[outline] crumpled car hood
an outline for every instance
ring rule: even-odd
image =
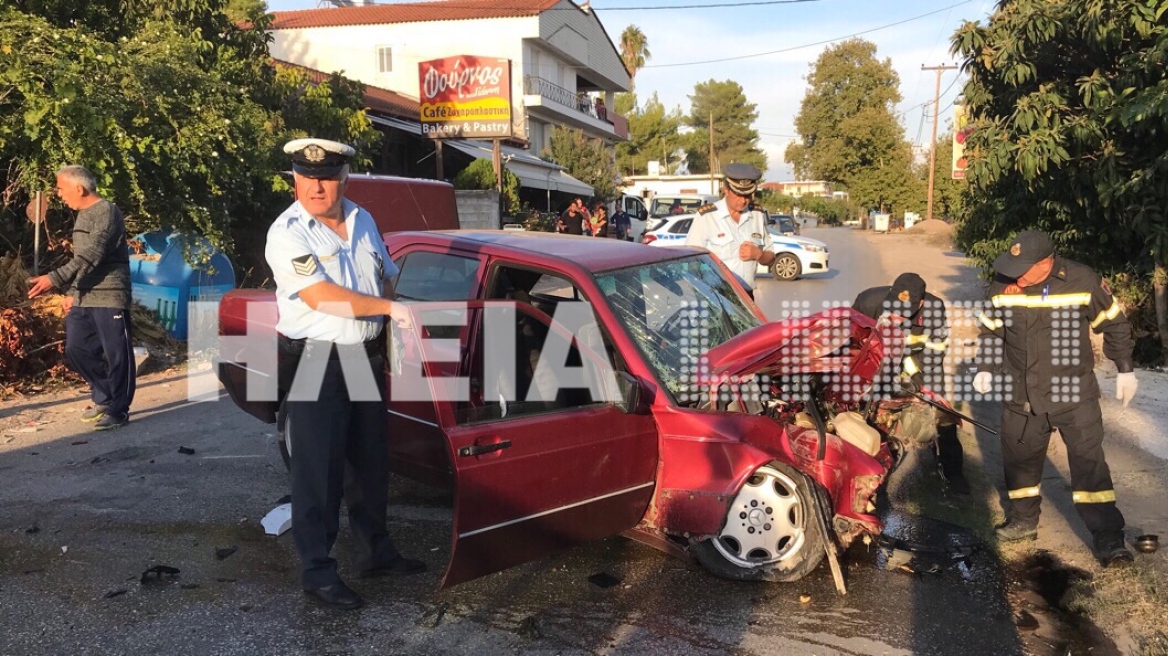
[[[729,378],[743,378],[758,374],[779,375],[824,373],[837,375],[833,379],[867,387],[879,373],[885,353],[885,345],[879,334],[875,321],[849,307],[838,307],[808,316],[772,322],[748,330],[710,350],[704,356],[703,385]]]

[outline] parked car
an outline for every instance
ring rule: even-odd
[[[770,214],[768,217],[768,223],[778,229],[779,233],[785,236],[798,236],[800,233],[800,227],[795,221],[792,215],[786,214]]]
[[[794,581],[858,537],[881,533],[872,498],[904,446],[895,429],[897,406],[859,400],[880,369],[886,346],[873,321],[846,307],[770,324],[720,262],[700,248],[656,249],[633,243],[531,232],[453,231],[388,234],[387,249],[400,269],[395,286],[399,299],[412,306],[414,330],[394,341],[394,374],[386,377],[392,467],[397,473],[454,491],[453,552],[441,585],[454,585],[591,540],[621,534],[671,554],[697,560],[715,575],[738,580]],[[241,290],[227,294],[220,307],[221,334],[274,338],[275,302],[271,291]],[[283,415],[279,402],[251,400],[245,392],[248,373],[260,359],[251,350],[224,347],[218,374],[234,402],[270,424]],[[574,387],[550,385],[543,358],[551,352],[579,374]],[[595,319],[568,331],[558,318],[581,306]],[[515,365],[510,374],[495,376],[498,358]],[[503,337],[489,317],[506,319]]]
[[[666,220],[682,215],[692,215],[701,207],[718,201],[719,197],[715,195],[691,193],[683,193],[681,194],[658,194],[654,196],[650,204],[648,220],[645,227],[645,232],[653,231],[661,227]]]
[[[796,279],[808,273],[822,273],[829,270],[829,250],[826,243],[811,238],[787,236],[780,232],[777,225],[770,225],[767,229],[771,234],[776,259],[769,267],[758,264],[757,273],[769,273],[777,279],[787,281]]]
[[[769,273],[777,279],[787,281],[796,279],[808,273],[821,273],[829,270],[829,251],[826,243],[808,238],[784,236],[776,225],[768,225],[768,230],[771,234],[776,260],[769,266],[758,265],[757,273],[764,274]],[[646,233],[641,242],[653,246],[683,246],[695,215],[681,215],[666,219],[664,223],[655,230]]]

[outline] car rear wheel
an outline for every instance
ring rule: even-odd
[[[772,264],[770,268],[772,274],[775,278],[783,280],[793,280],[799,277],[801,273],[801,265],[797,257],[788,253],[785,253],[778,256]]]
[[[808,479],[787,465],[773,463],[760,468],[745,483],[730,506],[724,525],[719,535],[705,540],[691,542],[691,549],[698,561],[713,574],[726,579],[789,582],[801,579],[815,569],[825,555],[824,535],[814,514],[816,510],[815,498]]]

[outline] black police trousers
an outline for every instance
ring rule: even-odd
[[[1124,519],[1116,504],[1112,481],[1102,446],[1104,432],[1100,406],[1097,400],[1088,400],[1062,412],[1037,415],[1027,414],[1019,404],[1004,404],[1001,425],[1001,437],[1005,469],[1005,481],[1012,507],[1008,512],[1009,521],[1027,525],[1037,525],[1040,512],[1042,474],[1052,429],[1058,428],[1067,449],[1074,502],[1077,512],[1093,535],[1097,550],[1123,544]]]
[[[368,367],[373,375],[378,401],[353,401],[335,349],[328,359],[318,397],[314,400],[299,400],[296,385],[288,397],[285,429],[291,457],[292,532],[302,566],[302,585],[307,590],[329,586],[339,581],[336,562],[329,554],[338,534],[340,501],[344,495],[348,507],[349,523],[362,554],[361,569],[370,569],[389,563],[399,555],[387,533],[388,457],[384,359],[380,354],[354,358],[346,365]],[[311,342],[308,349],[326,347],[332,347],[329,343]]]

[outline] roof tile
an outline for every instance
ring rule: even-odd
[[[558,4],[560,0],[436,0],[428,2],[419,2],[351,7],[341,7],[293,11],[273,12],[274,19],[270,28],[274,30],[322,27],[462,20],[535,16]]]

